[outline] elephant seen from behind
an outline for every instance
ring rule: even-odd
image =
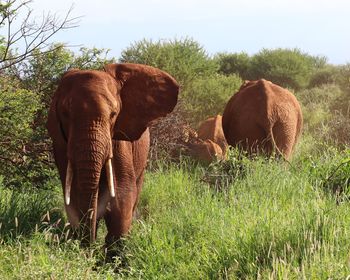
[[[229,145],[234,146],[240,146],[249,153],[255,153],[262,152],[270,156],[275,152],[286,159],[289,159],[301,133],[303,124],[302,112],[299,104],[295,96],[289,91],[267,80],[261,79],[256,81],[245,81],[238,92],[231,97],[226,106],[223,115],[222,124],[225,137]]]
[[[69,221],[73,227],[81,230],[83,239],[86,243],[93,242],[96,238],[96,231],[98,220],[104,217],[108,232],[106,238],[107,245],[127,234],[130,228],[133,214],[142,186],[150,142],[148,126],[152,120],[165,116],[172,111],[177,102],[179,87],[175,79],[165,72],[149,66],[129,63],[105,65],[104,71],[88,70],[71,70],[64,74],[53,97],[49,113],[47,125],[48,131],[53,143],[53,149],[55,161],[58,168],[65,198],[65,207]]]

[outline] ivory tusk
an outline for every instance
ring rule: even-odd
[[[106,163],[106,172],[108,184],[109,189],[111,197],[115,197],[114,179],[113,173],[112,162],[111,158],[109,158]]]
[[[72,166],[70,161],[68,161],[66,176],[65,187],[65,201],[66,205],[69,205],[70,203],[70,198],[71,186],[73,178],[73,173]]]

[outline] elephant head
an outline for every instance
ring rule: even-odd
[[[122,140],[133,141],[138,139],[147,128],[150,122],[171,112],[177,103],[179,87],[174,78],[159,69],[144,65],[124,63],[126,64],[109,64],[104,67],[104,71],[86,70],[70,70],[63,76],[55,93],[50,108],[47,126],[49,134],[53,141],[53,145],[55,160],[58,167],[65,197],[65,201],[68,218],[73,226],[82,226],[85,239],[92,241],[96,239],[97,205],[101,172],[106,172],[111,196],[115,195],[115,181],[111,158],[113,157],[113,140]]]

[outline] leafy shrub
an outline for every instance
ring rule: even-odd
[[[339,85],[346,94],[350,95],[350,63],[348,63],[348,64],[336,67],[338,68],[338,72],[336,78],[336,83],[339,84]]]
[[[225,76],[217,74],[212,76],[195,79],[188,88],[182,93],[187,102],[188,115],[189,113],[188,120],[195,125],[209,117],[219,114],[223,115],[224,108],[230,97],[238,90],[242,83],[242,80],[236,75]]]
[[[346,145],[350,144],[350,127],[349,112],[350,104],[347,96],[337,84],[324,84],[319,87],[315,87],[310,89],[306,89],[297,93],[298,99],[302,105],[304,121],[304,129],[306,133],[311,133],[313,137],[322,142],[323,141],[333,145],[346,147]]]
[[[250,78],[249,73],[251,67],[250,64],[251,58],[247,53],[244,52],[240,53],[220,53],[214,58],[218,61],[219,67],[218,73],[226,75],[236,74],[240,76],[243,80],[246,80]]]
[[[312,132],[319,130],[322,126],[327,124],[332,117],[332,105],[336,103],[337,99],[343,94],[339,86],[334,85],[330,84],[331,85],[321,85],[323,86],[303,90],[296,93],[297,97],[302,106],[305,129]]]
[[[312,83],[315,85],[322,81],[322,84],[325,83],[321,78],[327,76],[328,72],[325,73],[326,58],[324,57],[312,56],[297,49],[284,49],[280,48],[272,50],[268,49],[263,49],[258,53],[252,56],[245,53],[226,53],[218,54],[215,59],[219,65],[219,69],[218,72],[226,75],[233,74],[237,74],[244,80],[255,80],[264,78],[273,82],[281,86],[298,90],[306,87],[309,85],[309,81],[313,78]],[[320,69],[324,72],[316,72]]]
[[[308,88],[319,87],[325,84],[334,84],[336,81],[337,72],[337,68],[331,65],[328,65],[324,67],[317,70],[311,75],[310,80],[308,87]]]
[[[212,60],[201,45],[197,42],[189,38],[178,40],[161,40],[154,42],[151,40],[144,39],[133,44],[121,52],[120,62],[130,62],[150,65],[161,69],[167,72],[176,78],[180,84],[184,89],[193,80],[199,77],[203,77],[214,74],[219,66]]]
[[[328,193],[335,194],[338,200],[341,196],[348,199],[350,198],[350,156],[349,151],[344,150],[340,152],[337,148],[331,147],[326,147],[316,155],[307,159],[303,163],[304,168],[309,173],[309,177],[312,184],[316,187],[320,188]]]
[[[33,125],[35,114],[39,109],[40,105],[38,97],[32,92],[14,87],[10,79],[3,77],[0,82],[1,89],[0,92],[0,134],[1,143],[0,148],[0,173],[4,178],[4,182],[6,185],[14,183],[18,185],[32,174],[28,173],[29,168],[34,168],[33,163],[28,157],[31,153],[31,139],[33,135],[32,125]]]
[[[177,160],[180,158],[181,151],[184,147],[184,143],[189,141],[189,140],[197,135],[196,131],[192,129],[188,122],[187,122],[183,113],[186,109],[183,109],[184,104],[180,101],[175,108],[173,112],[165,117],[166,118],[159,119],[151,124],[150,128],[151,142],[151,146],[149,156],[150,161],[154,161],[161,162]]]
[[[277,49],[273,50],[263,49],[260,52],[252,57],[250,67],[250,79],[255,80],[262,78],[269,80],[283,87],[290,88],[297,90],[304,88],[308,85],[312,74],[315,70],[325,65],[326,61],[325,57],[314,57],[302,52],[298,49]]]
[[[330,129],[328,135],[330,141],[331,141],[337,146],[341,148],[348,148],[350,145],[350,120],[349,111],[348,113],[344,113],[340,111],[334,111],[332,114],[332,118],[330,119],[329,124]]]

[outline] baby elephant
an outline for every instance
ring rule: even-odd
[[[189,154],[194,158],[202,162],[206,163],[210,163],[216,160],[222,160],[226,158],[226,152],[228,146],[223,133],[222,126],[222,115],[218,115],[210,118],[202,122],[198,130],[198,137],[189,142],[187,146],[189,150]]]
[[[255,81],[245,81],[238,92],[231,97],[226,106],[224,111],[222,123],[225,137],[229,145],[241,147],[249,153],[254,153],[263,152],[268,155],[272,155],[273,151],[287,159],[289,159],[301,133],[303,122],[302,114],[300,106],[295,96],[287,90],[267,80],[262,79]]]

